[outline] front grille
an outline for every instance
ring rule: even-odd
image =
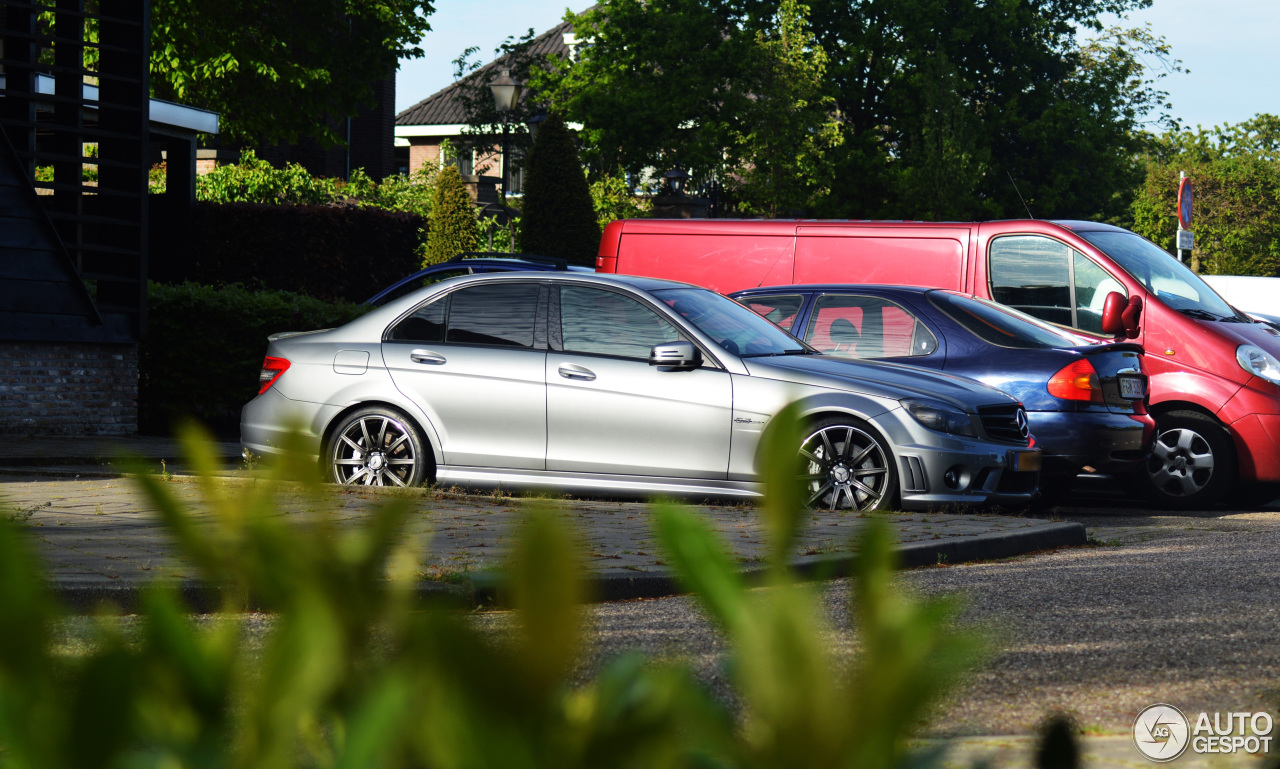
[[[981,406],[978,411],[986,434],[993,440],[1023,446],[1028,445],[1028,437],[1022,433],[1022,424],[1025,424],[1025,412],[1020,405]],[[1019,418],[1020,413],[1022,417],[1021,424]]]

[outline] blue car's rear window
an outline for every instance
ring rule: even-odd
[[[971,297],[944,291],[930,291],[928,297],[931,303],[957,323],[986,342],[1003,347],[1027,349],[1046,349],[1079,346],[1082,342],[1067,334],[1022,313]]]

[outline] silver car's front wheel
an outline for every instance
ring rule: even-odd
[[[895,501],[897,480],[889,449],[870,426],[853,419],[828,419],[816,424],[801,445],[800,452],[804,467],[802,477],[810,506],[836,510],[870,511],[889,507]]]
[[[413,486],[422,483],[426,473],[425,445],[413,424],[401,414],[390,409],[369,408],[355,412],[343,420],[330,438],[328,455],[331,479],[338,484],[377,486]]]

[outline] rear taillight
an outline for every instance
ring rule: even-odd
[[[273,385],[279,378],[290,366],[290,362],[282,358],[268,356],[264,358],[259,378],[260,384],[259,394],[263,393]]]
[[[1049,381],[1047,389],[1050,395],[1060,399],[1102,403],[1104,399],[1099,377],[1096,370],[1088,360],[1081,359],[1059,370]]]

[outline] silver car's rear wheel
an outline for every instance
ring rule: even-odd
[[[343,420],[330,438],[328,455],[331,479],[338,484],[378,486],[412,486],[421,484],[426,474],[426,464],[429,460],[424,454],[425,444],[413,424],[401,414],[391,409],[369,408],[355,412]]]
[[[895,502],[897,481],[890,452],[883,441],[869,425],[853,419],[828,419],[817,423],[802,443],[800,453],[804,464],[802,477],[810,506],[836,510],[870,511],[888,507]]]

